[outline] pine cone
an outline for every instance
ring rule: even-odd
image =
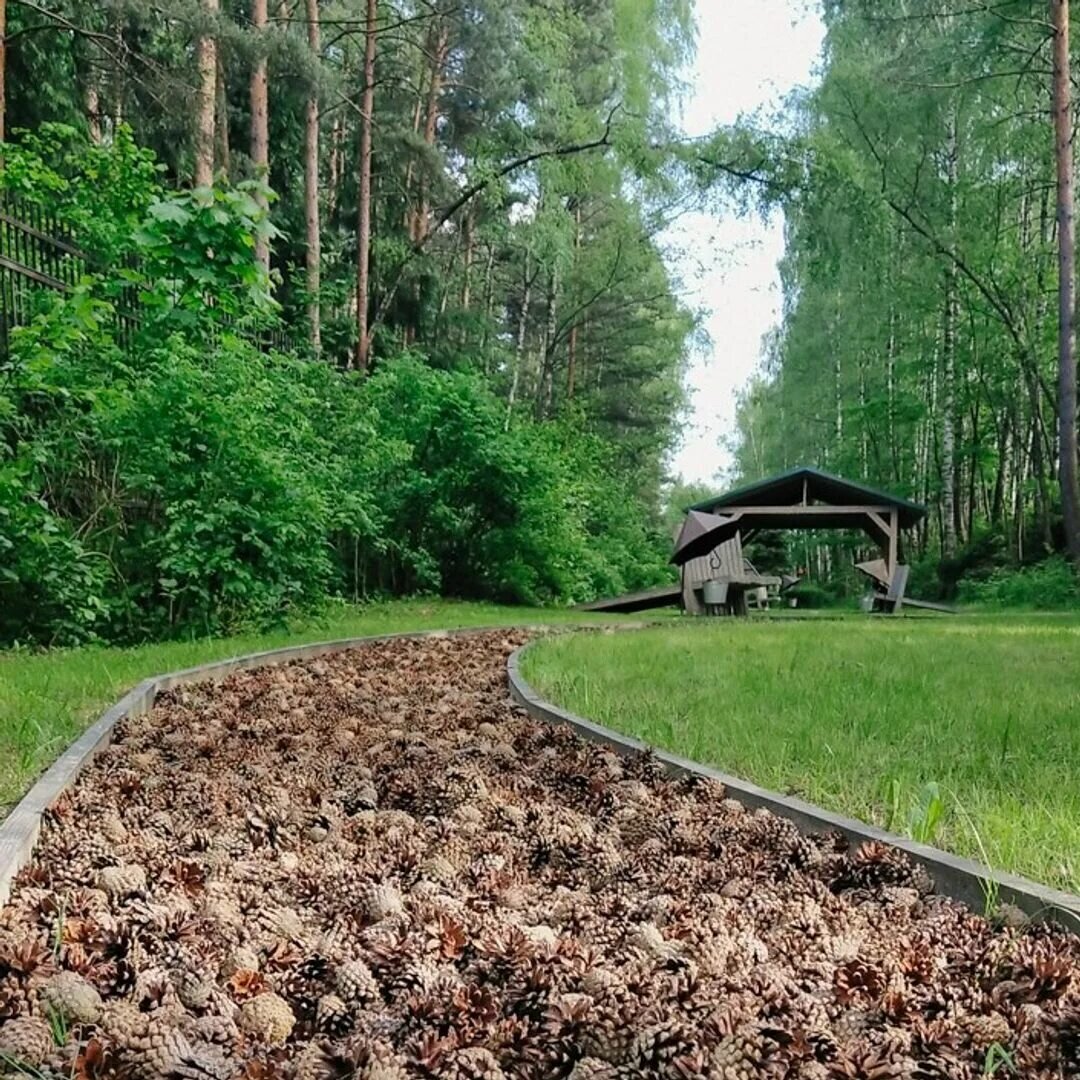
[[[95,1024],[102,1010],[101,994],[85,979],[72,971],[62,971],[48,979],[39,989],[39,1001],[44,1010],[59,1015],[74,1024]]]
[[[36,1069],[43,1065],[54,1049],[54,1040],[49,1026],[42,1020],[34,1017],[22,1016],[4,1022],[0,1027],[0,1063],[7,1064],[28,1066]]]
[[[387,882],[381,883],[369,883],[362,888],[358,899],[360,908],[367,922],[376,924],[389,917],[402,914],[404,910],[401,894],[395,886]]]
[[[636,1068],[657,1072],[662,1072],[676,1058],[693,1050],[693,1041],[686,1030],[680,1023],[673,1021],[665,1021],[647,1028],[639,1033],[635,1038],[630,1051],[631,1062]]]
[[[235,1072],[220,1052],[206,1046],[196,1051],[179,1029],[155,1016],[148,1016],[141,1028],[132,1028],[119,1053],[133,1076],[142,1080],[158,1080],[164,1076],[183,1080],[209,1078],[213,1080],[226,1080]]]
[[[471,1047],[457,1051],[450,1057],[449,1072],[461,1080],[505,1080],[505,1075],[497,1060],[490,1051],[482,1047]]]
[[[30,1004],[26,989],[13,977],[8,977],[0,980],[0,1023],[12,1019],[29,1011]]]
[[[316,1031],[331,1038],[339,1038],[347,1034],[352,1030],[354,1023],[353,1010],[336,994],[331,993],[323,996],[318,1000],[314,1013],[314,1019]]]
[[[338,993],[344,1001],[352,1005],[363,1006],[382,1002],[382,995],[377,981],[368,966],[362,960],[348,960],[335,969],[334,984]]]
[[[287,1001],[275,993],[267,992],[258,995],[243,1004],[239,1010],[238,1023],[241,1030],[271,1045],[279,1045],[285,1042],[296,1023],[296,1018]]]
[[[147,878],[145,869],[136,863],[127,865],[107,866],[98,871],[96,886],[114,899],[123,899],[131,896],[142,895],[146,892]]]
[[[759,1033],[751,1029],[745,1029],[723,1038],[713,1052],[710,1064],[719,1080],[753,1080],[758,1077],[764,1051],[764,1043]]]
[[[314,955],[307,958],[280,980],[279,985],[282,994],[290,1002],[298,1017],[306,1019],[313,1017],[319,1000],[326,992],[329,987],[331,971],[329,961],[321,955]]]
[[[880,996],[884,988],[884,979],[882,973],[876,968],[857,959],[853,959],[839,965],[834,973],[833,985],[836,998],[843,1006],[858,1001],[874,1001]]]

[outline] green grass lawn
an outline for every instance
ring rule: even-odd
[[[777,791],[793,793],[822,806],[903,832],[928,782],[940,785],[946,815],[933,843],[1074,892],[1080,891],[1080,616],[967,616],[955,618],[758,620],[696,620],[627,634],[570,636],[539,643],[526,657],[525,676],[548,698],[584,716]],[[890,789],[899,793],[900,813],[890,812]]]
[[[0,817],[4,816],[44,768],[93,720],[132,686],[147,676],[241,654],[302,643],[393,632],[501,624],[597,622],[599,618],[557,609],[532,609],[434,600],[399,602],[359,607],[347,605],[316,618],[299,621],[275,631],[226,638],[179,641],[125,648],[93,647],[35,652],[23,651],[0,652]]]

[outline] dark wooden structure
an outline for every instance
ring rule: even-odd
[[[733,614],[747,614],[751,595],[758,596],[761,591],[781,586],[781,578],[759,574],[743,555],[741,536],[737,533],[732,537],[719,544],[707,554],[693,558],[681,565],[681,595],[683,609],[692,614],[714,613]],[[706,588],[711,585],[723,586],[719,590]]]
[[[611,598],[606,598],[582,604],[576,605],[576,610],[593,612],[628,613],[678,605],[681,595],[681,588],[677,583],[639,591]]]
[[[866,533],[882,552],[882,559],[859,565],[878,585],[878,609],[898,612],[905,602],[913,606],[932,606],[905,597],[908,568],[900,563],[900,534],[925,516],[925,508],[908,500],[810,467],[800,467],[697,503],[689,510],[718,516],[720,523],[708,536],[716,545],[709,555],[684,560],[673,559],[682,565],[684,607],[693,612],[704,610],[701,598],[710,582],[728,583],[740,590],[761,585],[766,580],[760,575],[751,583],[741,546],[763,529],[821,529],[854,528]]]

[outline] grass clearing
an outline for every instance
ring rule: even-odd
[[[865,617],[804,619],[690,620],[628,634],[573,635],[539,643],[527,655],[523,673],[548,699],[605,725],[768,787],[903,833],[927,827],[928,784],[939,785],[941,818],[932,827],[931,843],[1073,892],[1080,890],[1080,616],[973,615],[956,618],[869,619]]]
[[[44,768],[108,706],[139,681],[148,676],[242,654],[312,642],[387,633],[476,626],[539,623],[597,623],[599,618],[557,609],[534,609],[425,599],[363,606],[344,605],[268,632],[213,639],[196,639],[126,647],[86,647],[60,650],[0,652],[0,819],[6,814]]]

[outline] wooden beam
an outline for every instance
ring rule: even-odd
[[[884,535],[888,536],[890,532],[890,526],[882,516],[877,511],[868,509],[866,512],[868,516]]]
[[[851,504],[836,505],[820,504],[805,505],[797,504],[782,504],[780,505],[747,505],[731,507],[720,507],[717,512],[726,517],[761,515],[769,515],[773,516],[786,515],[796,516],[863,515],[873,512],[883,516],[896,512],[893,506],[872,504],[863,505]]]

